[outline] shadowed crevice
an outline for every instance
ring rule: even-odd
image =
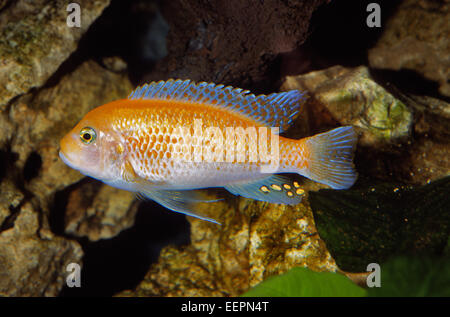
[[[34,151],[28,156],[24,166],[23,173],[24,181],[27,182],[36,177],[37,177],[42,166],[42,159],[38,152]]]
[[[145,201],[140,203],[134,226],[123,231],[114,238],[92,242],[85,238],[75,239],[81,244],[84,253],[81,277],[81,288],[70,288],[65,286],[59,296],[112,296],[121,291],[134,288],[141,282],[153,263],[157,262],[162,248],[168,245],[182,246],[190,244],[190,226],[184,215],[172,212],[151,201]]]

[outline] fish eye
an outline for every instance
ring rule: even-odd
[[[96,133],[94,129],[89,127],[84,127],[80,132],[80,138],[83,143],[88,144],[92,143],[96,138]]]

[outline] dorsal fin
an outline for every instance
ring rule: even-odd
[[[287,92],[275,93],[268,95],[260,95],[256,96],[248,91],[243,89],[203,82],[195,83],[188,80],[177,80],[171,79],[167,81],[152,82],[137,88],[129,95],[128,99],[170,99],[175,100],[209,104],[230,109],[250,117],[264,125],[271,127],[279,127],[281,133],[285,131],[292,123],[299,113],[304,94],[296,90],[292,90]]]

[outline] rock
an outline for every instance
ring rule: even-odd
[[[8,4],[9,0],[1,0],[0,3],[0,11],[2,9]]]
[[[334,124],[347,125],[352,125],[359,128],[360,135],[359,144],[370,146],[388,142],[393,143],[409,137],[413,120],[412,111],[401,101],[395,97],[372,79],[367,68],[363,66],[352,69],[347,69],[339,65],[325,70],[312,72],[304,75],[286,77],[285,81],[281,88],[283,90],[298,89],[307,92],[311,97],[305,106],[305,111],[310,113],[302,115],[304,121],[308,119],[312,130],[316,130],[319,127],[325,130]]]
[[[46,87],[19,97],[10,104],[7,111],[0,112],[0,118],[6,123],[9,130],[2,145],[2,151],[7,168],[1,178],[0,223],[0,295],[9,296],[56,296],[62,288],[67,273],[65,269],[67,264],[73,262],[81,264],[82,251],[78,243],[65,238],[54,236],[50,229],[49,219],[55,193],[83,178],[81,174],[65,165],[58,157],[59,140],[65,134],[91,109],[107,102],[126,97],[133,88],[125,74],[116,74],[101,67],[93,61],[86,61],[71,73],[65,75],[53,86]],[[122,228],[130,226],[133,220],[133,209],[129,209],[133,198],[123,193],[119,194],[105,187],[93,201],[92,213],[103,212],[99,226],[86,227],[83,222],[85,210],[78,210],[74,220],[69,216],[65,218],[73,227],[78,220],[81,229],[72,228],[72,232],[81,231],[80,236],[86,235],[94,239],[111,236],[119,232]],[[63,209],[54,212],[63,213]]]
[[[87,61],[78,67],[74,72],[63,77],[57,86],[43,89],[34,95],[28,94],[17,99],[11,106],[9,114],[10,121],[15,125],[14,137],[11,141],[11,150],[19,155],[16,164],[19,169],[24,170],[29,157],[35,152],[42,162],[35,178],[31,179],[26,185],[27,189],[39,197],[48,197],[55,192],[81,179],[83,175],[67,166],[58,158],[59,141],[88,111],[107,102],[126,97],[132,89],[132,85],[124,74],[116,74],[106,70],[93,61]]]
[[[27,202],[21,206],[13,227],[0,232],[0,296],[57,296],[65,281],[67,275],[66,266],[70,263],[76,263],[81,265],[82,250],[78,243],[54,236],[50,232],[40,233],[39,214],[37,210],[33,208],[31,203]],[[0,209],[4,207],[3,203]]]
[[[46,88],[33,95],[27,94],[17,99],[11,106],[9,114],[10,121],[14,124],[14,138],[10,141],[11,151],[17,153],[18,157],[15,165],[23,174],[25,179],[31,177],[26,175],[28,165],[34,166],[34,176],[25,183],[25,188],[40,200],[43,212],[49,213],[49,206],[56,190],[60,190],[80,180],[84,176],[66,165],[60,160],[58,155],[59,141],[88,111],[107,102],[126,97],[133,88],[125,74],[116,74],[101,67],[96,62],[88,61],[78,67],[74,72],[63,77],[55,87]],[[67,219],[69,223],[73,220]]]
[[[409,160],[404,161],[405,174],[409,173],[404,179],[411,179],[418,184],[425,184],[443,177],[450,175],[450,131],[448,128],[450,125],[450,104],[442,100],[426,96],[409,95],[405,100],[414,110],[415,117],[414,124],[414,139],[408,148]]]
[[[93,1],[81,0],[77,2],[81,8],[81,28],[71,28],[67,26],[66,21],[68,15],[67,8],[68,2],[44,0],[32,1],[18,0],[3,8],[0,15],[0,111],[13,97],[25,93],[34,87],[42,86],[46,81],[69,56],[76,49],[78,41],[91,24],[102,12],[105,7],[109,5],[110,0],[99,0]]]
[[[226,84],[231,84],[245,88],[257,82],[266,85],[265,80],[271,64],[279,53],[291,51],[300,45],[305,40],[308,33],[309,22],[312,12],[326,1],[321,0],[288,2],[277,0],[273,0],[261,2],[249,1],[226,2],[218,0],[209,1],[199,0],[194,1],[178,0],[164,3],[161,10],[170,27],[167,39],[168,56],[156,65],[156,69],[142,79],[148,81],[175,78],[187,78],[198,81],[208,81]]]
[[[0,184],[0,193],[1,191],[0,200],[0,232],[10,227],[15,219],[13,218],[17,212],[17,210],[24,198],[23,193],[19,191],[10,179],[4,179]]]
[[[2,132],[0,135],[0,148],[4,148],[8,140],[10,140],[13,132],[13,126],[9,120],[7,114],[3,112],[0,112],[0,127],[2,128]]]
[[[450,58],[450,1],[445,1],[406,0],[401,2],[394,15],[390,17],[385,26],[383,34],[375,46],[368,53],[370,67],[393,70],[410,70],[418,73],[427,79],[438,82],[440,95],[450,96]]]
[[[127,65],[125,61],[121,58],[116,56],[112,56],[110,57],[106,57],[102,59],[102,64],[109,70],[118,73],[123,73],[127,71]]]
[[[81,237],[87,236],[90,241],[96,241],[100,239],[107,239],[116,236],[119,232],[133,226],[138,204],[135,198],[134,193],[112,187],[95,180],[90,180],[70,192],[66,209],[65,220],[65,232],[72,236]]]
[[[215,203],[207,209],[205,213],[220,215],[221,227],[217,229],[217,225],[193,218],[188,218],[191,224],[191,245],[184,248],[167,247],[163,249],[160,255],[159,263],[153,265],[144,279],[136,289],[119,293],[118,296],[238,296],[267,277],[283,273],[295,266],[303,266],[318,271],[336,271],[337,267],[317,233],[309,205],[306,201],[294,207],[264,203],[241,198],[237,204],[230,201],[231,205],[225,202]]]
[[[359,137],[355,162],[359,174],[379,179],[392,180],[413,184],[423,184],[450,175],[450,145],[448,133],[450,106],[444,101],[428,97],[401,94],[394,95],[378,84],[372,77],[366,67],[348,68],[337,66],[303,75],[286,77],[281,90],[298,89],[307,91],[309,97],[304,106],[303,114],[299,118],[292,132],[295,137],[307,136],[333,128],[339,125],[354,125],[357,129]]]

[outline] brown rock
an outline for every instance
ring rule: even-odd
[[[35,177],[29,180],[25,185],[26,189],[39,199],[42,208],[45,212],[49,212],[48,206],[55,192],[85,177],[77,171],[64,164],[58,157],[59,140],[90,110],[105,103],[127,96],[132,89],[131,84],[125,74],[116,74],[106,70],[94,62],[88,61],[78,67],[74,72],[63,77],[55,87],[46,88],[33,95],[26,95],[20,98],[11,105],[9,117],[15,128],[14,137],[10,142],[12,151],[18,154],[18,158],[14,165],[23,172],[27,163],[32,155],[40,158],[41,163]]]
[[[117,296],[238,296],[253,286],[270,276],[280,274],[296,266],[303,266],[318,271],[336,271],[337,267],[317,233],[310,207],[306,201],[294,207],[264,203],[241,198],[238,204],[216,203],[204,213],[220,215],[221,227],[204,221],[188,217],[191,224],[191,245],[184,248],[166,247],[161,253],[159,262],[153,266],[139,286],[134,290],[122,292]]]
[[[157,80],[170,78],[187,78],[198,81],[207,81],[244,86],[266,79],[268,68],[278,53],[290,51],[302,44],[308,33],[309,22],[312,12],[326,1],[321,0],[307,1],[282,1],[278,0],[260,1],[232,1],[177,0],[166,2],[162,8],[162,12],[169,25],[169,33],[167,38],[168,56],[157,64],[156,70],[150,74],[145,80]]]
[[[4,179],[0,184],[0,232],[10,226],[14,219],[9,219],[8,224],[6,221],[8,217],[14,217],[13,213],[19,206],[23,200],[24,196],[16,187],[10,179]]]
[[[396,98],[372,79],[367,68],[363,66],[352,69],[347,69],[339,65],[325,70],[317,71],[303,75],[286,77],[282,90],[298,89],[307,92],[310,97],[305,105],[304,112],[301,116],[303,126],[310,126],[311,132],[315,133],[319,130],[326,130],[337,125],[352,125],[359,128],[360,136],[359,144],[367,146],[374,146],[380,143],[393,142],[404,139],[409,136],[413,117],[412,112],[403,102]]]
[[[26,95],[20,98],[11,105],[9,116],[10,120],[15,126],[14,137],[11,143],[11,151],[18,153],[17,167],[22,170],[31,153],[35,152],[42,158],[42,165],[38,175],[27,184],[27,189],[39,197],[47,197],[53,193],[81,179],[83,175],[65,165],[58,156],[59,141],[88,111],[107,102],[126,97],[132,89],[132,85],[124,74],[116,74],[106,70],[94,62],[88,61],[81,65],[72,73],[62,78],[57,86],[46,88],[33,95]]]
[[[369,52],[369,62],[371,67],[376,68],[395,70],[407,69],[417,72],[427,79],[438,82],[440,86],[439,90],[442,95],[450,96],[450,13],[450,1],[405,0],[401,2],[395,14],[390,17],[378,42]]]
[[[66,75],[54,86],[41,89],[34,93],[21,96],[9,105],[8,113],[4,110],[0,117],[6,123],[9,130],[5,138],[2,150],[10,157],[18,157],[13,161],[7,161],[8,165],[0,184],[2,193],[0,201],[0,295],[9,296],[56,296],[63,286],[67,263],[73,262],[81,264],[82,251],[77,242],[54,236],[50,230],[49,221],[49,214],[55,192],[81,179],[82,175],[65,165],[58,157],[59,140],[66,133],[91,109],[107,102],[127,96],[132,88],[125,74],[119,75],[104,69],[94,62],[88,60],[71,73]],[[93,212],[104,212],[100,227],[84,228],[81,235],[97,238],[114,235],[122,228],[129,226],[133,218],[127,215],[132,198],[116,201],[126,196],[105,188],[99,198],[94,199]],[[68,217],[68,221],[73,224],[77,221]],[[16,189],[16,183],[24,187]],[[116,228],[114,221],[120,222]]]
[[[128,67],[126,63],[122,58],[116,56],[112,56],[110,57],[105,57],[102,59],[102,63],[108,70],[119,73],[124,73],[127,71],[127,67]]]
[[[298,76],[286,77],[282,90],[297,89],[307,91],[309,98],[305,103],[303,114],[299,118],[293,133],[304,136],[324,131],[340,125],[352,125],[356,127],[360,135],[357,148],[356,165],[360,173],[382,179],[400,181],[413,184],[423,184],[450,175],[450,148],[448,127],[450,126],[450,104],[430,97],[410,96],[399,93],[398,97],[393,95],[373,80],[367,68],[362,66],[352,69],[336,66],[327,69]]]
[[[77,2],[81,7],[81,28],[71,28],[67,26],[66,21],[68,14],[66,10],[68,1],[40,0],[31,2],[20,0],[11,2],[10,6],[5,6],[0,15],[0,110],[14,97],[25,93],[31,88],[41,86],[57,69],[62,62],[76,49],[78,41],[91,24],[101,13],[105,7],[109,5],[109,0],[102,0],[90,1],[82,0]]]
[[[5,7],[8,3],[9,2],[11,1],[9,0],[0,0],[0,10]]]
[[[13,126],[9,120],[7,114],[3,112],[0,112],[0,127],[2,128],[2,132],[0,135],[0,148],[3,148],[8,141],[9,139],[10,141],[13,131]]]
[[[420,96],[410,95],[406,100],[409,105],[414,109],[415,116],[414,125],[414,139],[409,142],[408,150],[409,160],[404,161],[404,169],[405,179],[413,180],[415,183],[422,184],[429,183],[440,178],[450,175],[450,129],[450,104],[441,100],[426,96]]]
[[[0,296],[56,296],[64,285],[67,274],[66,267],[69,263],[76,263],[81,265],[82,250],[78,243],[54,236],[49,232],[45,232],[44,237],[39,234],[39,215],[29,202],[22,205],[13,226],[0,233]]]
[[[133,225],[138,205],[134,193],[112,187],[95,180],[90,180],[70,192],[65,217],[65,232],[71,235],[79,237],[88,237],[90,241],[96,241],[100,239],[107,239],[116,235],[121,231],[130,227]]]

